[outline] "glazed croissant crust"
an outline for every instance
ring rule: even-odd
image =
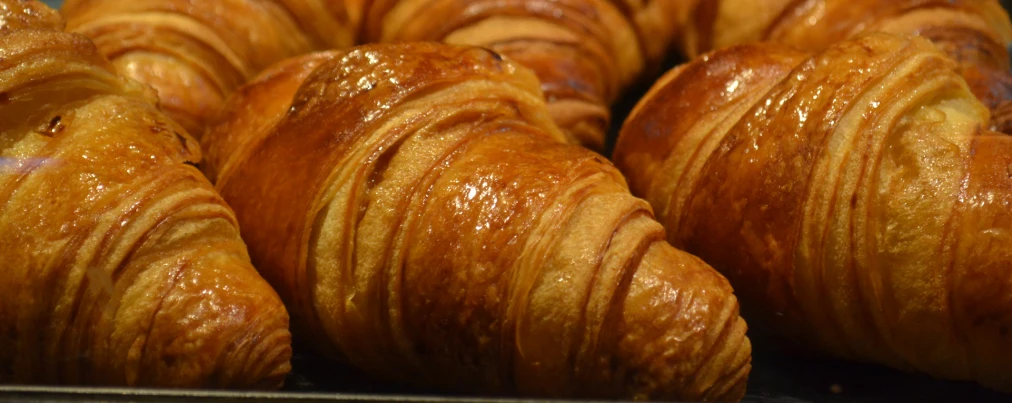
[[[435,41],[488,47],[533,70],[540,80],[552,116],[570,141],[602,152],[611,120],[609,108],[623,92],[649,69],[657,67],[673,38],[675,25],[663,18],[676,5],[669,1],[585,0],[375,0],[368,3],[363,26],[363,42],[390,41]]]
[[[156,110],[152,93],[137,83],[117,77],[109,64],[84,37],[61,32],[62,22],[57,14],[36,1],[0,0],[0,147],[3,165],[0,171],[0,255],[4,263],[0,279],[0,383],[35,384],[39,383],[206,388],[278,388],[289,370],[290,340],[288,317],[279,297],[252,267],[231,211],[193,164],[201,158],[198,145],[184,130]]]
[[[708,54],[667,74],[641,101],[622,129],[614,158],[635,192],[651,201],[673,244],[697,255],[727,276],[742,299],[745,315],[754,326],[772,329],[794,341],[835,356],[880,363],[950,379],[975,380],[990,387],[1012,391],[1012,266],[1012,138],[984,130],[990,117],[987,109],[973,96],[954,63],[923,38],[873,34],[842,42],[815,56],[771,44],[740,46]]]
[[[354,7],[363,0],[334,1],[310,0],[65,0],[61,10],[68,20],[68,30],[90,37],[122,75],[152,86],[158,94],[161,109],[195,136],[202,136],[206,124],[219,110],[224,99],[237,87],[266,67],[283,59],[317,50],[350,46],[354,43],[358,17]]]
[[[630,195],[620,174],[603,156],[562,142],[563,136],[551,121],[534,75],[486,49],[419,43],[368,46],[345,51],[313,54],[281,63],[240,89],[204,138],[209,154],[208,173],[237,213],[254,261],[287,302],[296,328],[320,349],[383,378],[458,390],[531,395],[736,400],[743,395],[750,362],[750,347],[736,301],[725,279],[699,260],[668,245],[647,203]]]
[[[675,25],[665,19],[677,3],[668,1],[590,0],[236,0],[197,1],[185,0],[67,0],[62,11],[69,16],[70,28],[92,38],[123,74],[155,87],[166,112],[199,135],[227,95],[266,66],[282,59],[316,50],[348,47],[355,43],[434,41],[490,47],[534,71],[541,81],[551,115],[570,141],[602,152],[610,122],[610,105],[647,70],[657,68],[674,35]]]
[[[985,105],[995,110],[993,126],[997,130],[1012,133],[1012,78],[1007,47],[1012,45],[1012,24],[1007,13],[997,0],[820,0],[802,1],[780,0],[680,0],[673,3],[681,9],[669,18],[676,20],[681,28],[679,42],[684,52],[690,57],[736,44],[763,41],[782,43],[808,51],[820,51],[837,42],[865,32],[879,32],[920,35],[930,40],[957,63],[958,71]]]

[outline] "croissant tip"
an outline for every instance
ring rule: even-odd
[[[275,390],[282,387],[287,376],[292,371],[291,360],[293,352],[291,346],[291,334],[288,328],[287,320],[280,320],[273,318],[270,323],[259,321],[251,322],[261,327],[262,331],[238,331],[238,341],[233,344],[234,348],[226,354],[220,362],[223,368],[235,368],[235,372],[225,372],[220,386],[227,388],[239,388],[257,390]]]

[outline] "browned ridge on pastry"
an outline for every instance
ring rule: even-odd
[[[533,70],[541,81],[551,115],[571,141],[601,152],[610,122],[610,107],[620,94],[638,79],[648,67],[658,65],[673,38],[675,25],[664,18],[676,4],[671,1],[563,0],[372,0],[367,2],[363,33],[363,41],[435,41],[488,47]]]
[[[750,324],[775,330],[802,344],[832,355],[924,372],[939,378],[971,380],[1005,391],[1012,390],[1012,242],[1012,138],[986,130],[989,110],[974,97],[952,61],[923,38],[878,33],[839,43],[815,56],[775,45],[744,45],[708,54],[669,73],[647,94],[626,122],[617,144],[615,163],[628,177],[633,191],[650,201],[674,245],[697,255],[727,276],[741,300]]]
[[[698,259],[670,246],[646,202],[631,196],[620,173],[600,155],[562,142],[563,134],[552,122],[534,74],[489,50],[428,43],[371,46],[305,56],[279,64],[237,91],[203,141],[211,153],[207,171],[236,212],[255,264],[276,287],[292,313],[294,328],[311,339],[317,348],[382,378],[457,390],[528,395],[737,400],[743,395],[750,364],[750,346],[728,281]]]
[[[325,0],[66,0],[61,10],[68,19],[68,30],[81,33],[91,38],[121,74],[152,86],[158,92],[161,109],[196,136],[201,136],[207,122],[219,109],[224,99],[237,87],[266,67],[286,58],[317,50],[351,46],[354,42],[357,17],[356,4],[364,0],[331,1]]]
[[[36,1],[0,0],[0,160],[0,255],[4,263],[0,279],[0,383],[222,388],[278,388],[289,370],[290,342],[288,318],[280,298],[252,268],[233,213],[199,171],[189,164],[200,160],[199,144],[155,108],[155,95],[141,85],[119,77],[85,37],[61,32],[63,22],[57,14]]]
[[[679,41],[684,51],[691,57],[710,50],[756,41],[770,41],[787,44],[808,51],[819,51],[837,42],[864,32],[878,31],[899,34],[917,34],[929,39],[944,52],[958,62],[958,71],[968,82],[972,91],[990,108],[995,109],[994,128],[1012,134],[1012,83],[1007,46],[1012,44],[1012,24],[1006,11],[997,0],[686,0],[676,2],[680,9],[677,14],[682,33]]]
[[[553,117],[569,141],[602,151],[610,121],[610,105],[651,66],[658,66],[673,38],[675,25],[664,18],[676,4],[670,1],[560,0],[232,0],[201,1],[181,0],[67,0],[63,9],[72,29],[92,38],[123,74],[153,86],[158,91],[164,109],[198,136],[228,94],[267,65],[310,51],[349,47],[352,43],[438,41],[460,44],[486,46],[536,71]]]

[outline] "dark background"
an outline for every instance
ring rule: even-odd
[[[874,365],[798,356],[764,350],[757,347],[753,355],[753,369],[745,402],[795,403],[816,402],[842,403],[846,402],[879,403],[906,401],[927,402],[1012,402],[1012,396],[999,394],[966,382],[952,382],[935,380],[925,376],[905,373]],[[287,382],[286,391],[315,392],[329,392],[331,398],[356,394],[380,395],[378,399],[387,400],[393,395],[440,396],[441,392],[388,384],[370,379],[352,369],[325,360],[297,346],[293,362],[294,370]],[[645,89],[644,85],[631,91],[615,110],[615,121],[619,123]],[[58,7],[62,0],[43,0],[49,5]],[[1007,10],[1012,6],[1012,0],[1001,0]],[[668,67],[678,63],[677,59],[668,60]],[[110,395],[102,395],[102,399],[117,398]],[[40,396],[27,395],[22,397],[35,398]],[[197,1],[219,1],[215,0],[192,0]]]

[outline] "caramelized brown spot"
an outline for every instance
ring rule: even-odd
[[[992,109],[991,130],[1006,134],[1012,134],[1012,101],[1004,101],[996,107]]]
[[[187,142],[186,137],[184,136],[180,133],[176,131],[172,131],[175,136],[177,140],[184,149],[186,148]]]
[[[60,132],[64,129],[64,125],[62,123],[62,116],[57,115],[50,120],[44,129],[39,131],[43,136],[52,137]]]
[[[503,59],[502,55],[497,52],[487,48],[482,48],[485,50],[493,56],[497,61],[501,62],[504,60]]]

